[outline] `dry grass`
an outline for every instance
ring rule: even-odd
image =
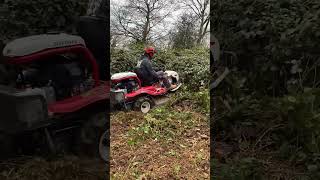
[[[111,179],[209,179],[209,149],[209,126],[207,121],[207,117],[199,113],[189,111],[187,107],[183,110],[171,109],[173,111],[180,111],[175,113],[175,118],[170,117],[162,121],[168,121],[168,124],[163,125],[163,123],[158,121],[153,117],[151,121],[159,123],[157,131],[154,130],[157,124],[151,124],[151,128],[142,129],[146,126],[146,121],[150,120],[150,115],[146,116],[137,112],[122,112],[114,114],[111,118],[111,154],[110,173]],[[186,117],[178,115],[188,113],[188,119],[180,119]],[[132,134],[132,131],[137,132]],[[170,135],[163,133],[170,133]],[[133,138],[135,142],[132,143]]]
[[[3,180],[89,180],[103,180],[107,179],[108,174],[106,165],[101,163],[96,160],[86,159],[80,159],[76,157],[70,156],[65,156],[67,157],[56,158],[53,160],[47,160],[43,158],[37,157],[28,157],[9,160],[0,164],[1,171],[0,174],[0,179]]]

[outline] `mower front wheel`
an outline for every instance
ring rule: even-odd
[[[134,104],[134,109],[137,111],[139,111],[145,114],[146,113],[147,113],[153,108],[154,104],[155,104],[151,98],[145,97],[141,97],[137,99]]]
[[[86,155],[93,157],[99,158],[105,162],[109,162],[109,156],[110,142],[109,140],[110,130],[108,125],[107,112],[103,112],[96,115],[90,118],[83,126],[80,131],[79,144],[82,151],[85,150]]]

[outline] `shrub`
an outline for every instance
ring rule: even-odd
[[[298,82],[302,79],[302,85],[306,86],[319,85],[318,83],[314,83],[314,77],[320,77],[315,74],[315,65],[319,58],[318,48],[320,33],[320,19],[319,12],[320,2],[316,0],[311,0],[306,2],[302,0],[285,0],[281,1],[267,0],[241,0],[239,1],[231,0],[220,2],[214,2],[211,7],[213,13],[211,17],[212,22],[213,32],[220,41],[221,46],[225,49],[235,51],[239,56],[239,64],[236,66],[241,70],[247,71],[244,75],[248,80],[246,84],[247,88],[264,93],[275,95],[282,95],[287,93],[288,90],[287,83],[302,86]]]
[[[155,67],[159,67],[160,68],[165,67],[166,70],[173,70],[178,72],[181,78],[184,85],[189,87],[189,89],[198,90],[203,86],[208,88],[209,78],[209,69],[210,65],[209,54],[209,49],[198,49],[194,48],[189,50],[178,50],[168,49],[160,50],[155,57],[153,61],[155,63]],[[127,71],[132,71],[141,55],[143,51],[143,47],[139,46],[132,46],[127,50],[122,50],[116,49],[112,50],[111,57],[111,72],[113,73]]]

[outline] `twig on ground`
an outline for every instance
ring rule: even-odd
[[[261,142],[262,138],[264,138],[265,135],[271,131],[272,131],[281,127],[282,126],[284,126],[284,124],[280,124],[273,126],[269,128],[265,131],[263,133],[258,139],[257,142],[256,142],[254,147],[255,147]]]

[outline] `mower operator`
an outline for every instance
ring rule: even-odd
[[[169,89],[173,89],[177,86],[175,85],[171,85],[164,73],[165,72],[161,71],[156,72],[153,68],[151,62],[154,56],[157,51],[152,47],[148,47],[144,49],[144,54],[142,55],[140,60],[138,62],[135,71],[140,79],[142,80],[142,85],[145,86],[150,86],[155,83],[158,82],[160,81],[158,80],[163,80],[163,82],[166,88]]]

